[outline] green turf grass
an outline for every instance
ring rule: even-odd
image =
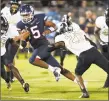
[[[101,88],[103,85],[106,78],[106,74],[103,70],[99,68],[95,65],[93,65],[84,73],[83,77],[86,82],[87,86],[87,88],[90,94],[90,98],[84,99],[80,99],[79,97],[81,94],[81,92],[78,86],[78,85],[64,77],[65,76],[61,76],[61,78],[59,82],[56,82],[54,77],[52,73],[47,70],[37,67],[33,66],[30,64],[29,64],[28,60],[22,59],[18,60],[16,60],[16,66],[19,70],[22,76],[24,77],[25,81],[29,83],[30,85],[30,91],[29,93],[25,93],[20,84],[17,80],[13,83],[12,84],[12,91],[8,91],[8,90],[4,81],[2,79],[1,82],[1,99],[4,100],[108,100],[108,89],[103,89]],[[64,67],[71,71],[73,74],[76,64],[76,57],[72,55],[73,56],[67,56],[64,63]],[[56,58],[59,62],[59,57],[57,57]]]

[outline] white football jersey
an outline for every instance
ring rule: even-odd
[[[105,20],[105,16],[101,16],[97,18],[95,22],[96,26],[101,29],[100,32],[100,38],[102,41],[107,43],[108,41],[108,32],[109,34],[108,30],[108,26],[106,24]]]
[[[6,17],[7,20],[11,27],[13,31],[13,33],[10,33],[10,38],[12,36],[13,39],[13,36],[19,35],[18,31],[17,30],[16,25],[21,19],[20,13],[19,10],[16,14],[12,15],[11,16],[10,9],[10,8],[6,6],[7,7],[5,7],[1,10],[1,14],[2,12],[5,18]]]
[[[12,38],[12,36],[10,36],[10,32],[11,34],[14,33],[11,26],[9,26],[9,28],[6,34],[2,35],[1,38],[0,43],[1,41],[1,56],[3,56],[5,54],[6,50],[6,41],[9,39],[7,38]]]
[[[1,38],[1,56],[3,56],[5,54],[6,50],[5,46],[6,44],[6,40],[7,42],[8,36],[6,35],[2,35]]]
[[[78,56],[81,55],[79,54],[93,47],[90,43],[90,42],[85,39],[85,32],[80,29],[79,25],[73,22],[72,23],[69,27],[71,29],[72,27],[72,31],[68,31],[59,35],[58,34],[55,38],[55,44],[57,42],[64,41],[65,45],[66,48],[73,53]],[[60,28],[60,27],[56,30],[59,32]]]

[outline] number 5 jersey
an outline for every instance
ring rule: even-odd
[[[48,43],[48,42],[45,37],[45,36],[42,35],[43,31],[44,33],[45,25],[46,18],[45,14],[37,14],[35,15],[34,16],[33,20],[29,23],[23,23],[23,21],[18,22],[17,25],[17,30],[20,31],[24,30],[25,29],[29,31],[30,33],[30,37],[29,35],[27,42],[28,40],[34,49],[39,47],[40,45]]]

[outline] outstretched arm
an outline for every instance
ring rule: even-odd
[[[17,32],[19,32],[19,36],[17,36],[13,39],[16,41],[21,40],[26,40],[29,36],[30,34],[28,30],[24,30],[20,31]]]
[[[105,43],[100,39],[100,31],[101,29],[97,27],[95,27],[94,33],[95,35],[97,41],[98,39],[98,43],[99,42]]]
[[[51,52],[55,50],[56,49],[65,47],[65,43],[62,41],[55,43],[48,46],[48,51]]]
[[[48,26],[49,28],[43,32],[43,35],[50,34],[52,32],[56,31],[56,26],[53,22],[49,21],[45,21],[45,26]]]

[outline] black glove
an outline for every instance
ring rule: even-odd
[[[55,50],[56,48],[54,44],[50,44],[49,46],[48,44],[48,52],[51,52]]]

